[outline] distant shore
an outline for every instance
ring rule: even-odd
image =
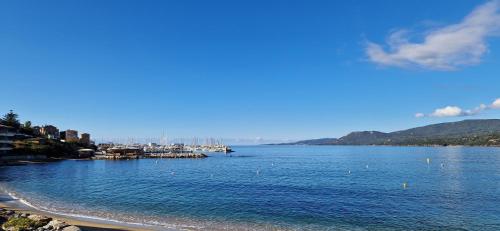
[[[314,144],[292,143],[278,143],[276,144],[263,144],[261,145],[274,146],[326,146],[324,147],[333,146],[367,146],[394,147],[486,147],[499,148],[500,146],[500,145],[454,145],[456,144],[450,145],[426,144],[425,145],[411,144]]]
[[[80,227],[83,231],[105,231],[124,230],[128,231],[151,230],[158,230],[144,225],[138,225],[119,222],[88,218],[72,216],[68,215],[63,215],[41,210],[30,206],[24,203],[20,200],[13,197],[4,191],[0,190],[0,208],[16,211],[20,213],[24,213],[35,214],[44,216],[64,222],[68,224]]]

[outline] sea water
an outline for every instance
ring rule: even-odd
[[[0,168],[0,187],[34,207],[52,212],[148,225],[157,229],[232,230],[500,230],[500,148],[476,147],[398,147],[376,146],[267,146],[234,146],[235,154],[210,153],[206,159],[146,159],[113,161],[107,160],[83,161],[69,160],[51,163],[4,167]]]

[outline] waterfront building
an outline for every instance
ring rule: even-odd
[[[60,139],[59,132],[58,128],[52,125],[46,125],[42,127],[41,127],[39,131],[40,135],[42,135],[50,139]]]
[[[8,126],[0,125],[0,163],[19,160],[45,160],[47,157],[43,154],[17,153],[11,151],[16,147],[17,149],[19,144],[22,148],[28,144],[43,144],[46,140],[39,138],[34,138],[30,139],[29,136],[18,132],[16,128]]]
[[[89,158],[95,155],[95,150],[91,149],[80,149],[78,150],[79,158]]]
[[[14,146],[13,144],[15,135],[16,135],[16,129],[12,127],[8,126],[0,125],[0,155],[5,154],[12,150]]]
[[[87,146],[91,144],[90,135],[91,134],[86,133],[82,133],[81,135],[80,142],[81,144],[86,145],[87,145]]]
[[[41,127],[39,126],[34,126],[33,129],[33,135],[36,136],[40,136],[41,134]]]
[[[98,145],[98,150],[101,151],[105,152],[110,148],[114,147],[114,144],[112,143],[101,143],[99,144]]]
[[[60,134],[60,139],[65,140],[67,142],[78,142],[79,140],[78,135],[78,131],[69,129],[65,131],[62,131]]]
[[[185,149],[185,145],[182,143],[175,143],[173,144],[169,147],[171,152],[176,153],[184,153],[182,152],[186,151]]]
[[[112,147],[107,150],[106,154],[106,158],[111,159],[135,159],[140,157],[144,155],[144,150],[136,147]]]

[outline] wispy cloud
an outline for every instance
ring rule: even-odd
[[[366,53],[372,62],[385,66],[412,67],[416,67],[435,70],[454,70],[460,67],[472,65],[480,63],[482,55],[488,50],[486,40],[488,37],[500,35],[500,0],[492,0],[478,7],[474,10],[459,23],[450,25],[422,33],[423,42],[411,42],[408,35],[408,31],[404,30],[397,31],[390,34],[387,41],[388,50],[376,43],[368,42],[366,49]]]
[[[494,109],[500,109],[500,98],[499,98],[495,100],[490,107]]]
[[[448,106],[441,108],[436,109],[431,113],[427,114],[421,113],[416,113],[415,116],[416,118],[429,117],[452,117],[471,116],[476,115],[486,110],[493,109],[500,109],[500,98],[499,98],[489,105],[481,104],[473,109],[465,110],[457,106]]]

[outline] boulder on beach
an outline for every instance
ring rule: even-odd
[[[63,230],[63,228],[70,226],[66,223],[62,221],[56,220],[51,220],[47,225],[43,226],[44,229],[53,230]]]
[[[42,225],[45,225],[49,223],[52,219],[52,218],[41,215],[31,214],[33,215],[29,215],[28,218],[34,221],[36,221],[42,223],[44,224]]]
[[[79,227],[75,226],[68,226],[64,228],[63,227],[62,231],[81,231],[81,229]]]
[[[67,224],[66,222],[42,215],[25,213],[21,212],[16,212],[8,209],[0,208],[0,231],[4,230],[7,231],[20,231],[25,230],[40,231],[82,231],[79,227]]]

